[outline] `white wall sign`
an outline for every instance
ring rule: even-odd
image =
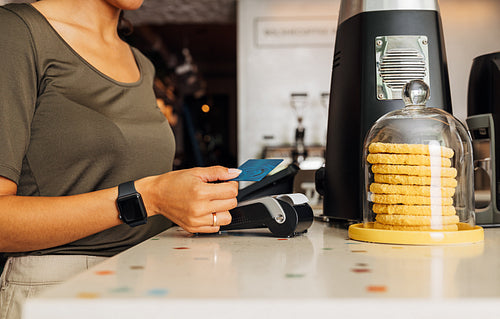
[[[255,43],[257,47],[301,46],[331,46],[336,33],[337,19],[336,15],[328,17],[301,17],[291,18],[256,18],[254,21],[254,27]]]

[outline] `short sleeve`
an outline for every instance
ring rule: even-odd
[[[0,175],[18,183],[23,159],[30,141],[30,126],[36,106],[37,88],[36,55],[30,31],[26,24],[18,15],[4,7],[0,7],[0,54]]]

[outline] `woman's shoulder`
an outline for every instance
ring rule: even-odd
[[[12,3],[0,6],[0,17],[2,17],[0,23],[5,24],[4,19],[9,19],[10,21],[14,21],[25,22],[32,17],[37,15],[37,11],[30,5],[26,3]]]
[[[32,35],[33,25],[30,15],[34,14],[33,12],[29,12],[30,7],[26,4],[16,3],[12,3],[6,5],[0,6],[0,31],[0,39],[1,43],[9,43],[9,46],[13,51],[15,47],[31,44],[33,39]]]
[[[26,3],[12,3],[0,6],[0,30],[2,30],[2,33],[7,34],[12,37],[21,32],[30,31],[39,27],[41,22],[44,22],[40,18],[40,14],[30,5]]]

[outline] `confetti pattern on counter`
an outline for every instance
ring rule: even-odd
[[[188,247],[175,247],[172,249],[181,250],[185,250],[190,248]]]
[[[329,247],[326,247],[322,248],[322,250],[332,250],[334,249]]]
[[[371,270],[367,268],[353,268],[352,267],[351,272],[358,273],[367,273],[371,272]]]
[[[149,290],[145,293],[149,296],[154,296],[159,297],[164,296],[168,294],[168,290],[166,289],[160,288],[156,288],[154,289]]]
[[[95,274],[98,275],[103,276],[107,275],[111,275],[115,274],[115,272],[110,270],[103,270],[99,271],[96,271]]]
[[[285,241],[289,239],[287,238],[280,238],[276,240],[282,241]]]
[[[140,270],[144,269],[144,266],[136,265],[130,266],[130,269],[133,270]]]
[[[100,295],[96,293],[86,292],[79,292],[76,297],[82,299],[95,299],[100,297]]]
[[[289,273],[284,276],[287,278],[301,278],[305,277],[305,274],[299,274]]]
[[[351,250],[352,253],[365,253],[368,251],[364,250]]]
[[[369,285],[371,286],[367,286],[366,289],[368,292],[379,293],[383,293],[387,292],[387,287],[384,285]]]
[[[351,272],[358,273],[367,273],[371,272],[371,269],[369,268],[367,263],[356,263],[354,268],[351,268]]]

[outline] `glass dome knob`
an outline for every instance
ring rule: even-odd
[[[430,90],[428,85],[424,81],[420,80],[411,80],[404,85],[402,94],[403,96],[402,98],[406,106],[425,106],[426,102],[429,98],[430,94]]]

